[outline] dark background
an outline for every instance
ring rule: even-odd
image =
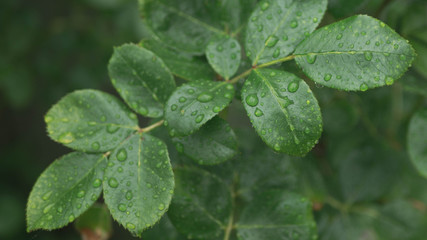
[[[25,229],[25,213],[26,201],[30,191],[37,178],[53,160],[70,150],[50,140],[45,132],[44,115],[51,106],[67,93],[77,89],[94,88],[114,93],[107,74],[107,64],[114,47],[127,42],[138,42],[144,35],[144,29],[138,11],[137,0],[82,0],[64,1],[42,0],[33,1],[17,0],[0,0],[0,162],[0,240],[15,239],[39,240],[50,239],[81,239],[71,225],[63,229],[51,232],[41,231],[26,234]],[[421,12],[427,7],[426,1],[397,0],[393,1],[385,0],[330,0],[330,6],[323,23],[332,22],[357,13],[365,13],[381,19],[397,30],[415,46],[419,56],[423,57],[427,51],[427,39],[414,33],[427,29],[426,15]],[[408,79],[402,88],[411,90],[413,78],[422,79],[421,83],[417,82],[411,91],[423,91],[419,84],[425,84],[427,64],[418,58],[413,70],[403,78]],[[133,239],[129,234],[116,225],[113,239]],[[336,124],[330,124],[328,116],[324,116],[325,130],[335,131]],[[370,97],[381,98],[381,90],[373,90]],[[322,103],[322,93],[318,93],[319,99]],[[316,89],[317,93],[326,90]],[[409,31],[407,26],[414,26]],[[415,13],[413,18],[409,13]],[[349,124],[344,121],[343,125]]]

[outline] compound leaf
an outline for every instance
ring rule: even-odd
[[[226,35],[216,13],[218,11],[212,11],[214,1],[187,0],[181,1],[157,0],[145,0],[142,7],[145,20],[149,28],[166,44],[181,50],[198,54],[203,53],[211,37],[219,35]]]
[[[185,136],[191,134],[216,115],[230,103],[234,95],[234,86],[225,82],[201,81],[194,81],[177,88],[168,101],[165,108],[165,123],[168,127],[172,137],[177,136]]]
[[[204,239],[214,239],[223,235],[225,229],[228,224],[229,218],[232,211],[231,193],[229,187],[217,177],[199,169],[180,168],[175,170],[175,175],[176,183],[175,194],[168,212],[169,217],[178,231],[184,234],[189,238]]]
[[[108,68],[110,77],[115,88],[128,105],[136,112],[144,116],[156,118],[162,116],[163,112],[163,105],[176,87],[173,77],[170,71],[159,57],[147,50],[136,45],[130,44],[126,44],[116,48],[110,60]]]
[[[150,227],[160,220],[161,216],[166,212],[170,203],[172,197],[174,186],[174,178],[168,154],[166,145],[158,139],[147,134],[135,134],[125,141],[112,152],[105,174],[105,179],[103,185],[105,201],[114,219],[135,235],[141,236],[142,231]]]
[[[427,107],[417,112],[412,118],[409,125],[407,140],[408,153],[413,163],[418,171],[422,176],[427,177],[427,146],[426,142],[427,130]]]
[[[260,194],[244,208],[236,226],[239,239],[244,240],[275,239],[316,239],[317,235],[316,224],[313,218],[311,203],[306,198],[294,193],[275,190],[269,190]]]
[[[210,64],[216,72],[222,76],[227,80],[236,73],[240,65],[241,55],[241,49],[240,45],[238,41],[232,38],[218,38],[208,43],[206,50],[206,55],[208,60]]]
[[[316,99],[306,83],[302,80],[294,75],[283,71],[272,69],[255,69],[246,81],[242,91],[242,101],[250,119],[257,132],[268,146],[279,152],[283,152],[291,155],[302,156],[311,150],[320,137],[322,130],[322,122],[320,109]]]
[[[174,75],[180,78],[190,81],[201,80],[203,79],[208,80],[214,79],[215,73],[206,61],[200,57],[196,57],[191,55],[187,53],[181,52],[166,46],[154,40],[143,40],[140,45],[153,52],[162,59],[167,66]]]
[[[250,17],[247,29],[245,42],[246,54],[252,61],[253,65],[269,62],[286,56],[293,52],[298,43],[304,39],[306,35],[314,31],[322,18],[326,8],[327,0],[306,0],[302,1],[298,0],[265,0],[258,3],[256,8]]]
[[[101,186],[105,168],[107,163],[105,155],[99,154],[89,154],[78,152],[73,152],[62,157],[54,162],[44,171],[36,182],[30,195],[27,208],[27,231],[32,231],[38,229],[43,229],[50,230],[62,227],[73,221],[90,207],[98,198],[102,190]]]
[[[184,137],[176,137],[172,139],[178,151],[194,160],[200,164],[212,165],[221,163],[230,159],[237,154],[237,141],[236,136],[227,122],[219,117],[215,117],[204,125],[197,131],[191,135]]]
[[[45,117],[45,121],[47,125],[47,130],[50,137],[54,140],[63,144],[68,147],[77,150],[95,152],[104,152],[114,148],[132,132],[138,129],[137,120],[137,116],[128,109],[125,105],[112,95],[94,90],[81,90],[70,93],[63,98],[49,110]]]
[[[378,20],[368,16],[362,15],[357,15],[317,30],[299,45],[295,51],[296,61],[306,74],[317,83],[328,87],[350,91],[365,91],[369,89],[386,85],[390,85],[406,71],[414,59],[415,54],[408,42],[383,23]]]

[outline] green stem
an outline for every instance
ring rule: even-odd
[[[144,128],[140,128],[138,131],[139,133],[143,133],[148,132],[156,128],[161,126],[164,122],[164,120],[160,120],[162,121],[159,121],[149,126]]]
[[[289,56],[272,61],[263,64],[252,66],[252,68],[247,70],[239,75],[228,81],[226,81],[232,84],[233,84],[239,81],[240,79],[245,77],[251,73],[254,69],[267,67],[273,65],[284,62],[292,60],[296,57],[296,55],[292,55],[290,56]]]

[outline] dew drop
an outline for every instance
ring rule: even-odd
[[[289,92],[293,93],[297,91],[299,87],[299,83],[295,81],[292,82],[288,84],[288,88],[287,88]]]
[[[218,106],[216,106],[213,108],[213,112],[216,113],[220,112],[221,110],[222,109]]]
[[[107,132],[112,134],[113,133],[117,132],[119,128],[118,126],[114,125],[108,125],[107,128]]]
[[[198,101],[201,102],[205,103],[211,101],[213,97],[211,94],[207,93],[201,93],[197,98]]]
[[[279,40],[279,38],[277,36],[273,35],[271,35],[266,41],[265,45],[270,48],[274,47],[277,43]]]
[[[52,191],[48,191],[50,192],[45,193],[42,197],[43,200],[47,201],[49,199],[53,192]]]
[[[172,104],[171,106],[171,110],[174,111],[179,107],[175,104]]]
[[[196,117],[195,122],[198,123],[202,122],[204,118],[204,114],[200,114]]]
[[[128,209],[127,208],[126,205],[121,203],[121,204],[118,205],[118,207],[119,211],[124,212]]]
[[[277,142],[274,146],[274,150],[276,151],[280,151],[280,149],[281,149],[279,144]]]
[[[187,101],[187,98],[185,97],[180,97],[179,100],[180,103],[183,103]]]
[[[251,94],[246,97],[246,102],[249,106],[254,107],[258,105],[259,100],[256,94]]]
[[[269,3],[268,2],[264,2],[261,6],[261,10],[265,11],[266,10],[269,8]]]
[[[363,82],[360,86],[360,90],[363,91],[369,90],[368,89],[368,85],[364,83]]]
[[[393,78],[389,76],[388,75],[385,79],[386,86],[387,85],[392,85],[394,82]]]
[[[60,143],[67,144],[72,143],[75,139],[72,133],[71,132],[67,132],[60,135],[58,140]]]
[[[277,48],[273,53],[273,58],[275,58],[279,57],[280,53],[280,48]]]
[[[95,150],[99,150],[100,146],[101,145],[97,142],[93,142],[91,145],[92,149]]]
[[[290,26],[291,28],[295,28],[298,27],[298,22],[296,20],[292,20],[294,21],[291,21]]]
[[[102,182],[101,179],[95,179],[93,183],[93,187],[97,188],[101,186]]]
[[[218,45],[216,49],[218,52],[222,52],[223,50],[223,46],[222,45]]]
[[[127,223],[126,225],[126,229],[127,228],[131,230],[133,230],[137,227],[135,225],[131,223]]]
[[[324,76],[324,80],[327,81],[331,80],[332,76],[331,74],[327,74]]]
[[[336,38],[338,40],[342,39],[343,35],[343,33],[342,35],[341,33],[337,35]]]
[[[165,205],[161,203],[162,204],[159,204],[158,208],[160,211],[165,209]]]
[[[125,161],[127,158],[127,153],[126,149],[122,148],[117,152],[116,156],[117,160],[121,162]]]
[[[264,113],[262,112],[263,111],[258,108],[256,108],[255,113],[254,113],[256,117],[260,117],[264,115]]]
[[[371,61],[373,57],[373,56],[372,52],[366,52],[365,51],[364,56],[367,61]]]
[[[131,200],[133,197],[133,195],[131,191],[130,190],[126,192],[125,196],[127,200]]]
[[[68,219],[70,223],[71,222],[75,220],[75,216],[72,214],[71,214]]]
[[[312,54],[308,54],[306,57],[306,61],[310,64],[314,64],[316,60],[317,56],[318,55]]]
[[[108,181],[109,186],[113,188],[117,188],[119,184],[117,180],[113,177],[111,177]]]
[[[77,193],[77,198],[83,198],[85,194],[85,191],[82,190]]]

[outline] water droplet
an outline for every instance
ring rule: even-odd
[[[135,225],[131,223],[127,223],[126,225],[126,229],[127,228],[131,230],[133,230],[137,227]]]
[[[158,207],[158,208],[160,211],[165,209],[165,205],[161,203],[160,203]]]
[[[91,146],[93,150],[99,150],[100,146],[101,145],[97,142],[93,142]]]
[[[187,91],[189,94],[193,94],[195,92],[194,89],[189,89]]]
[[[263,110],[261,110],[258,108],[256,108],[255,113],[254,113],[256,117],[259,117],[264,115],[262,111]]]
[[[316,54],[308,54],[306,57],[306,61],[310,64],[314,64],[316,60],[317,56]]]
[[[231,59],[233,59],[233,60],[237,58],[237,55],[234,53],[231,54]]]
[[[183,103],[187,101],[187,98],[185,97],[180,97],[179,100],[180,103]]]
[[[400,54],[400,60],[405,61],[406,60],[406,56],[402,54],[401,56]]]
[[[298,22],[296,20],[292,20],[294,21],[291,21],[290,26],[291,28],[295,28],[298,27]]]
[[[97,188],[101,186],[102,182],[101,179],[95,179],[93,183],[93,187]]]
[[[104,116],[101,116],[100,120],[101,122],[105,122],[106,120],[106,116],[102,115]]]
[[[133,195],[131,191],[130,190],[126,192],[125,196],[127,200],[131,200],[133,197]]]
[[[171,110],[174,111],[179,107],[175,104],[172,104],[171,106]]]
[[[111,177],[108,181],[109,186],[113,188],[117,188],[119,184],[117,180],[113,177]]]
[[[318,18],[314,17],[316,18],[313,18],[313,22],[316,23],[318,22]]]
[[[279,40],[279,38],[277,36],[273,35],[271,35],[266,41],[265,45],[270,48],[274,47],[277,43]]]
[[[51,191],[47,192],[42,196],[43,201],[44,200],[47,201],[49,199],[53,192]]]
[[[48,123],[54,120],[53,119],[53,118],[49,116],[45,116],[44,120],[45,120],[46,123]]]
[[[108,125],[107,128],[107,132],[113,134],[111,133],[115,133],[119,128],[118,126],[114,125]]]
[[[204,114],[201,114],[196,117],[195,122],[198,123],[202,122],[204,118]]]
[[[331,74],[327,74],[324,76],[324,80],[327,81],[331,80],[332,76]]]
[[[72,214],[71,214],[68,219],[70,223],[71,222],[75,220],[75,216]]]
[[[220,112],[221,110],[222,109],[218,106],[216,106],[213,108],[213,112],[216,113]]]
[[[363,82],[360,86],[360,90],[363,91],[369,90],[368,89],[368,85],[364,83]]]
[[[260,32],[262,32],[263,28],[263,25],[261,24],[260,23],[257,27],[257,31]]]
[[[380,25],[381,27],[385,27],[385,23],[381,22],[380,21]]]
[[[388,75],[385,79],[386,86],[387,85],[392,85],[394,82],[393,78],[389,76]]]
[[[274,150],[276,151],[280,151],[280,149],[281,149],[279,144],[277,142],[274,146]]]
[[[297,91],[299,87],[299,83],[296,81],[294,81],[288,84],[288,91],[292,93],[296,92]]]
[[[246,102],[249,106],[253,107],[257,106],[257,105],[259,101],[259,100],[256,94],[251,94],[246,97]]]
[[[398,44],[394,44],[394,48],[396,51],[399,47],[399,45]]]
[[[337,35],[336,38],[338,40],[342,39],[343,35],[343,33],[342,35],[341,33]]]
[[[127,158],[127,153],[126,149],[122,148],[117,152],[116,156],[117,160],[121,162],[125,161]]]
[[[280,48],[276,48],[274,52],[273,53],[273,58],[275,58],[279,57],[280,53]]]
[[[119,211],[124,212],[128,209],[127,208],[126,205],[121,203],[121,204],[118,205],[118,207]]]
[[[265,11],[266,10],[269,8],[269,3],[268,2],[264,2],[261,6],[261,10]]]
[[[83,198],[85,194],[85,191],[82,190],[77,193],[77,198]]]
[[[364,56],[367,61],[371,61],[373,57],[373,56],[372,52],[366,52],[365,51]]]
[[[222,52],[223,50],[223,46],[222,45],[218,45],[216,49],[218,52]]]
[[[67,132],[60,135],[58,140],[60,143],[67,144],[72,143],[74,140],[75,139],[72,133],[71,132]]]
[[[63,211],[63,208],[61,206],[57,208],[57,212],[60,213],[64,212]]]
[[[213,97],[211,94],[207,93],[201,93],[197,98],[198,101],[201,102],[205,103],[211,101]]]

